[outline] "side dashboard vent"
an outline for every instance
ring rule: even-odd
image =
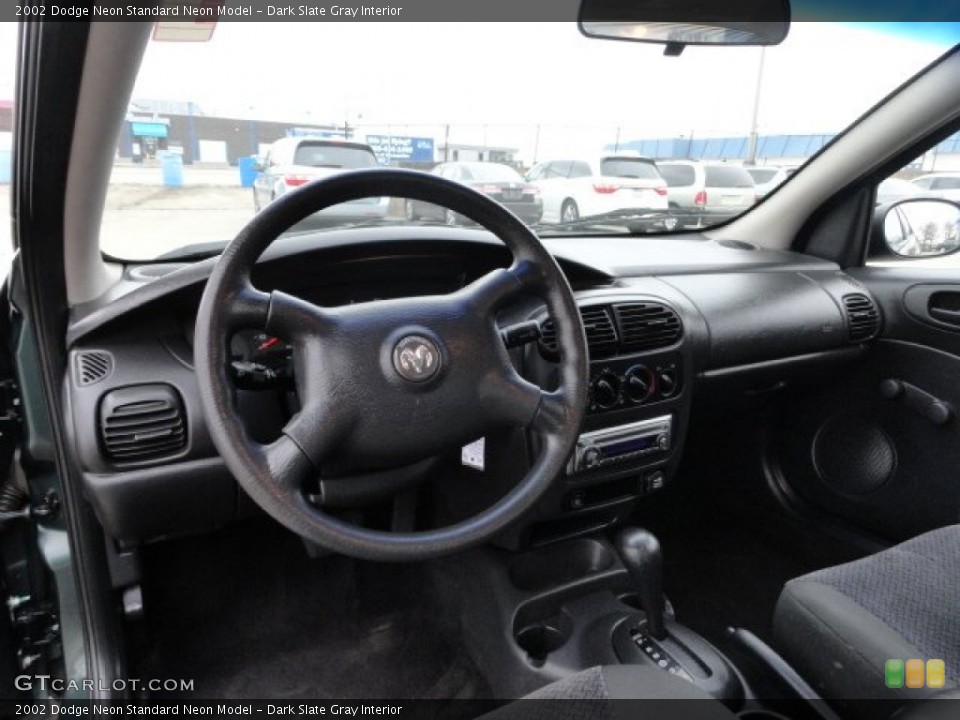
[[[628,350],[650,350],[674,345],[682,336],[682,323],[676,312],[662,304],[654,303],[632,303],[615,305],[614,308],[622,346]]]
[[[607,354],[617,349],[617,333],[609,309],[603,305],[579,308],[584,327],[588,347],[591,353],[597,355]],[[548,319],[541,324],[541,348],[550,354],[554,355],[558,352],[556,332],[553,321]]]
[[[138,463],[171,456],[185,448],[187,443],[185,418],[180,396],[174,388],[164,383],[129,387],[108,392],[101,400],[99,414],[99,429],[104,451],[109,458],[118,463]]]
[[[112,374],[114,367],[113,355],[105,351],[82,351],[75,354],[74,361],[75,378],[78,386],[83,387],[95,384],[107,378]]]
[[[857,293],[843,296],[843,302],[848,322],[849,338],[851,342],[863,342],[874,338],[880,331],[880,313],[873,300],[866,295]]]

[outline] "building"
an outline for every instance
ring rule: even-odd
[[[517,157],[518,149],[514,148],[481,145],[450,143],[444,143],[437,147],[436,162],[452,162],[459,161],[464,162],[483,161],[501,163],[511,165],[518,165]]]
[[[640,139],[607,144],[604,150],[616,152],[634,152],[644,156],[661,160],[674,159],[692,159],[733,162],[744,162],[748,158],[750,139],[746,136],[703,138],[687,137]],[[757,137],[755,160],[757,164],[796,166],[802,164],[834,138],[834,134],[809,134],[805,135],[761,135]],[[960,132],[943,141],[917,161],[915,169],[926,172],[960,170]]]
[[[139,100],[132,103],[121,132],[118,147],[118,157],[137,162],[164,152],[172,152],[182,155],[184,164],[236,165],[239,158],[254,155],[263,155],[270,144],[283,137],[306,134],[343,137],[345,131],[332,125],[315,125],[208,116],[195,103],[162,101]]]

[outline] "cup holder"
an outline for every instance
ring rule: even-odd
[[[562,647],[570,637],[572,629],[570,620],[564,613],[548,619],[523,625],[520,629],[515,632],[515,641],[518,646],[527,656],[531,664],[535,667],[540,667],[545,663],[548,656]]]
[[[635,610],[644,611],[637,594],[632,592],[628,592],[618,595],[617,600],[621,603]]]

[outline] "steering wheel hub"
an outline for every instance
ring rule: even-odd
[[[430,339],[422,335],[406,335],[396,345],[393,352],[393,364],[396,371],[405,380],[418,383],[424,382],[435,376],[440,369],[442,361],[439,347]]]

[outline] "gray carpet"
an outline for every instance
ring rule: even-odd
[[[145,638],[138,669],[141,677],[195,679],[194,697],[211,699],[276,698],[353,699],[384,698],[478,699],[490,697],[485,681],[458,643],[458,628],[439,626],[423,567],[409,564],[392,565],[365,563],[335,556],[310,560],[299,539],[268,520],[246,522],[216,535],[173,541],[149,548],[145,557]]]

